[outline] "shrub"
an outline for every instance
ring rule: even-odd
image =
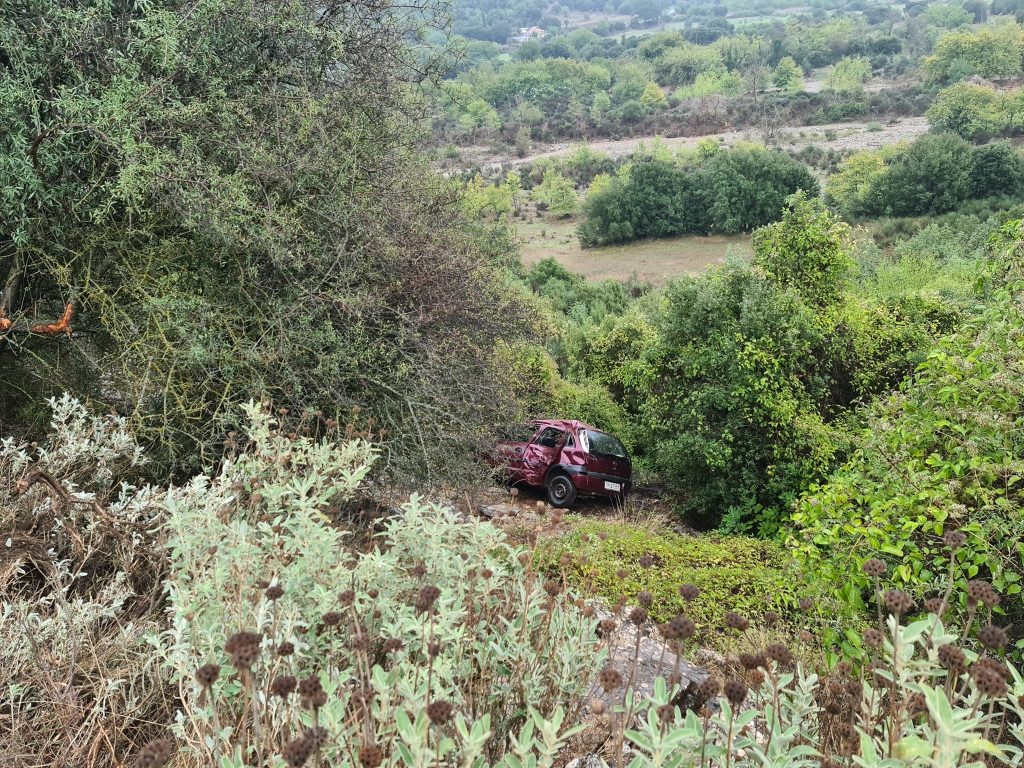
[[[684,500],[683,510],[710,524],[724,520],[730,529],[775,533],[782,513],[810,479],[828,470],[837,442],[818,411],[818,403],[827,397],[828,383],[819,370],[819,352],[823,339],[822,328],[811,308],[793,290],[787,290],[748,267],[730,264],[697,277],[682,279],[667,289],[659,322],[659,339],[647,355],[642,379],[641,418],[656,467]]]
[[[653,531],[624,524],[570,518],[572,529],[563,536],[542,542],[537,551],[537,568],[547,572],[565,574],[574,588],[611,606],[623,596],[630,601],[639,592],[648,591],[653,599],[648,612],[654,621],[662,623],[683,611],[698,624],[700,642],[720,643],[725,627],[723,621],[726,613],[734,610],[749,616],[759,616],[768,609],[780,613],[790,626],[804,626],[806,617],[799,609],[799,599],[810,597],[818,601],[820,617],[831,616],[822,623],[840,627],[840,616],[832,610],[822,585],[802,579],[785,550],[771,541],[740,536],[701,535],[686,536],[670,532]],[[700,597],[686,602],[677,591],[681,584],[693,584],[700,588]],[[644,567],[644,556],[653,556],[654,566]]]
[[[944,131],[954,133],[966,139],[981,139],[996,135],[1006,126],[1006,117],[1001,112],[999,96],[993,88],[974,84],[959,83],[942,90],[928,109],[927,118],[932,129],[940,132]]]
[[[853,265],[851,254],[851,233],[848,225],[830,213],[818,199],[808,199],[805,193],[799,192],[787,200],[781,221],[760,228],[753,234],[754,263],[770,278],[784,287],[791,288],[812,304],[822,306],[836,302],[843,293],[844,285]]]
[[[867,204],[872,212],[883,212],[889,215],[917,215],[941,213],[953,209],[962,201],[970,197],[972,190],[972,154],[970,144],[954,134],[923,135],[904,151],[897,154],[888,162],[885,174],[878,179]]]
[[[1006,141],[975,147],[972,152],[971,179],[971,196],[978,199],[998,196],[1017,196],[1024,188],[1024,158]]]
[[[0,529],[4,545],[0,564],[0,677],[4,682],[4,744],[0,751],[10,765],[122,765],[119,759],[160,734],[173,714],[173,695],[168,674],[153,659],[148,637],[162,629],[161,581],[166,564],[154,532],[161,519],[158,492],[131,484],[145,462],[142,450],[123,419],[114,416],[92,417],[80,403],[66,396],[51,402],[50,434],[37,445],[18,444],[8,436],[0,440]]]
[[[1000,630],[979,620],[977,629],[994,642],[980,654],[962,646],[976,628],[971,620],[960,631],[943,624],[941,605],[923,619],[902,622],[914,604],[904,592],[877,591],[879,625],[864,632],[863,649],[826,672],[812,673],[800,666],[791,667],[793,652],[784,645],[773,645],[759,652],[753,644],[736,673],[701,684],[696,693],[698,713],[679,711],[676,688],[661,681],[651,698],[636,705],[627,690],[614,711],[638,716],[637,724],[623,735],[639,752],[631,765],[642,768],[665,765],[664,756],[670,753],[681,765],[732,766],[742,768],[767,765],[806,768],[855,764],[864,768],[982,768],[990,764],[1014,765],[1021,751],[1024,684],[1019,673],[1000,658]],[[998,597],[982,589],[986,601]]]
[[[986,577],[1009,596],[1019,596],[1024,580],[1024,562],[1019,545],[1024,526],[1018,511],[1022,502],[1021,436],[1024,363],[1019,337],[1024,330],[1024,306],[1007,293],[991,297],[985,311],[940,342],[901,392],[875,404],[868,413],[867,425],[849,462],[800,499],[792,519],[795,529],[791,541],[808,568],[841,586],[841,594],[852,603],[860,603],[872,584],[859,567],[875,555],[893,560],[893,580],[916,597],[926,595],[946,568],[940,535],[951,526],[962,530],[968,539],[956,556],[967,578]],[[1021,620],[1019,598],[1004,607],[1013,621]]]
[[[267,413],[251,407],[250,443],[213,477],[199,476],[167,501],[171,570],[166,580],[173,626],[160,637],[159,651],[184,696],[189,716],[175,726],[176,736],[197,761],[239,766],[249,763],[251,753],[269,757],[301,749],[300,735],[327,729],[315,749],[330,762],[373,745],[382,747],[389,765],[432,763],[438,750],[454,759],[497,763],[510,750],[549,759],[568,729],[562,718],[577,707],[601,658],[592,622],[523,566],[531,557],[507,545],[499,529],[483,523],[462,521],[454,511],[430,505],[415,497],[382,526],[377,545],[361,556],[343,546],[343,533],[330,522],[367,471],[372,449],[359,440],[333,444],[280,434]]]

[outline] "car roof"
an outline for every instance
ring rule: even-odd
[[[555,427],[564,431],[577,430],[583,429],[597,431],[601,431],[586,423],[578,420],[554,419],[539,419],[534,422],[540,427]]]

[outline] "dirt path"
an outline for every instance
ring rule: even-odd
[[[865,122],[848,122],[789,128],[785,131],[779,144],[782,149],[799,149],[811,145],[840,150],[859,150],[878,147],[913,139],[929,130],[925,117],[903,118],[891,125]],[[580,145],[578,141],[538,146],[532,154],[520,158],[507,154],[495,153],[489,148],[481,146],[465,147],[462,152],[465,158],[484,163],[498,163],[515,166],[524,165],[540,159],[567,155]],[[692,147],[704,139],[720,140],[727,145],[745,141],[762,142],[761,132],[754,129],[696,136],[684,136],[659,139],[671,148]],[[616,158],[632,155],[643,143],[650,144],[654,137],[638,137],[619,140],[602,140],[587,142],[590,148]]]

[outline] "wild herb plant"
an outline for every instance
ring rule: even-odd
[[[156,643],[180,688],[182,708],[173,730],[183,750],[201,763],[222,765],[389,764],[550,764],[570,734],[602,654],[591,609],[576,605],[560,581],[546,581],[529,569],[533,554],[509,547],[497,527],[462,520],[455,512],[414,498],[383,526],[369,552],[356,556],[327,516],[332,507],[350,498],[374,458],[370,444],[356,440],[337,445],[279,432],[267,411],[251,407],[250,445],[225,462],[217,478],[201,477],[167,498],[171,568],[167,583],[171,628]]]

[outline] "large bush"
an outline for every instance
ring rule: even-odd
[[[655,466],[682,497],[686,511],[711,524],[724,520],[730,527],[775,532],[782,511],[808,481],[828,469],[836,444],[818,411],[817,403],[826,396],[829,383],[819,368],[818,353],[823,340],[822,329],[808,305],[794,291],[784,289],[751,268],[730,265],[704,275],[681,280],[667,288],[657,344],[647,353],[641,415]]]
[[[1021,435],[1024,424],[1024,393],[1020,385],[1024,371],[1021,338],[1024,328],[1024,310],[1019,299],[1020,283],[990,295],[985,311],[938,344],[903,390],[873,406],[854,455],[827,482],[805,494],[792,517],[796,528],[792,540],[809,567],[840,585],[847,600],[858,602],[872,584],[860,567],[866,559],[881,556],[892,561],[894,580],[919,597],[934,591],[946,567],[940,536],[951,526],[963,530],[968,540],[957,556],[967,578],[986,577],[1008,595],[1019,596],[1024,580],[1024,560],[1019,545],[1023,532],[1021,478],[1023,474]],[[1020,637],[1020,599],[1014,597],[1003,606]],[[1019,259],[1019,223],[1008,227],[1014,258]]]
[[[714,151],[711,156],[689,161],[652,157],[641,157],[626,167],[608,184],[588,195],[583,206],[585,217],[578,230],[580,241],[585,246],[680,234],[735,233],[754,229],[778,218],[788,196],[800,190],[816,196],[818,189],[817,182],[806,166],[779,152],[750,148]]]
[[[127,414],[161,449],[152,466],[190,470],[215,457],[241,402],[268,395],[283,407],[387,431],[387,460],[378,466],[406,479],[450,474],[464,467],[480,425],[498,419],[508,402],[487,358],[497,336],[515,336],[522,312],[505,276],[507,241],[468,226],[459,211],[456,185],[435,175],[415,149],[421,131],[410,83],[438,75],[444,50],[406,45],[427,26],[443,23],[429,2],[414,12],[384,2],[351,14],[306,0],[265,7],[240,0],[74,5],[42,0],[10,8],[1,31],[0,106],[5,133],[0,141],[0,217],[5,235],[0,254],[0,310],[17,322],[9,340],[0,341],[6,385],[0,392],[0,421],[28,432],[42,425],[40,404],[50,392],[74,391]],[[26,333],[29,323],[57,318],[69,301],[76,310],[74,340]]]
[[[999,196],[1015,196],[1020,194],[1024,161],[1012,147],[1002,143],[974,146],[953,133],[927,134],[908,145],[902,145],[880,151],[871,150],[853,155],[842,162],[829,181],[826,190],[827,199],[846,216],[931,216],[955,210],[967,200]]]

